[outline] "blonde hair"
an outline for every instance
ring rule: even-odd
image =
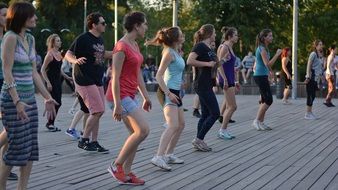
[[[46,45],[49,51],[50,50],[53,48],[54,48],[55,44],[55,40],[56,38],[60,38],[58,34],[51,34],[47,39],[46,41]]]

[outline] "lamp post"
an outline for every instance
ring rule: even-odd
[[[84,19],[83,32],[86,32],[86,22],[87,8],[87,0],[84,0]]]

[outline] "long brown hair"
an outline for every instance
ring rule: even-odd
[[[164,28],[159,30],[154,38],[146,42],[146,45],[156,45],[154,46],[165,45],[171,47],[172,47],[174,43],[179,41],[180,33],[180,28],[176,26],[177,27],[172,27]]]
[[[10,30],[18,34],[19,33],[20,33],[22,28],[24,27],[27,20],[27,19],[32,18],[35,14],[35,9],[31,3],[25,2],[16,2],[12,4],[9,6],[6,17],[6,29],[7,31]]]
[[[270,29],[264,29],[257,35],[256,40],[256,48],[261,45],[265,46],[264,42],[264,38],[268,36],[268,34],[272,32],[272,30]]]
[[[213,25],[211,24],[204,24],[206,25],[202,25],[200,29],[196,32],[195,31],[194,38],[194,45],[208,38],[210,38],[213,33],[215,29]]]
[[[221,30],[222,34],[223,34],[222,36],[221,43],[222,43],[227,40],[230,38],[228,37],[233,37],[234,33],[238,30],[237,29],[233,27],[229,27],[223,26]]]

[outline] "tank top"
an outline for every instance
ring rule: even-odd
[[[185,64],[184,60],[178,52],[171,48],[169,48],[170,54],[174,59],[170,62],[164,74],[164,81],[168,88],[170,89],[179,90],[181,89],[182,79],[183,72],[185,67]]]
[[[15,33],[11,31],[9,31],[5,34],[4,39],[10,34],[15,34],[17,37],[16,45],[14,55],[14,63],[12,69],[12,73],[14,80],[17,84],[16,89],[21,99],[29,96],[25,96],[21,97],[20,95],[25,94],[32,94],[33,97],[34,95],[34,90],[35,92],[32,74],[33,69],[32,64],[32,63],[36,61],[36,54],[35,49],[33,46],[33,36],[30,34],[26,33],[25,37],[26,37],[29,46],[28,51],[25,49],[23,45],[19,39],[19,36]],[[5,99],[11,99],[11,97],[7,90],[2,90],[1,97]]]
[[[236,60],[236,56],[232,54],[229,47],[228,46],[230,59],[225,62],[224,60],[221,60],[222,67],[223,69],[229,85],[230,83],[231,85],[235,84],[235,79],[234,68]],[[219,81],[220,83],[224,83],[224,82],[223,78],[219,75]]]
[[[1,51],[1,47],[2,39],[0,39],[0,80],[3,79],[3,75],[2,66]]]
[[[335,68],[337,63],[336,62],[335,57],[337,56],[332,57],[331,55],[331,59],[333,60],[327,60],[330,61],[330,63],[328,62],[327,68],[326,70],[326,74],[329,75],[334,75]]]
[[[259,45],[256,50],[255,54],[256,58],[256,67],[254,72],[254,76],[267,76],[269,75],[269,71],[265,64],[264,64],[261,54],[262,48],[264,48],[263,46]],[[267,53],[267,57],[269,61],[270,59],[270,53],[265,47]]]
[[[49,79],[54,81],[56,80],[60,80],[61,78],[61,72],[62,60],[58,61],[53,55],[53,60],[49,63],[47,69],[46,67],[46,72]]]

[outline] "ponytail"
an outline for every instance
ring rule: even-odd
[[[154,38],[146,42],[145,45],[152,45],[156,46],[165,45],[171,47],[174,43],[179,41],[180,29],[179,27],[171,27],[167,28],[164,28],[159,30]]]
[[[214,31],[215,30],[213,25],[211,24],[204,24],[206,25],[202,25],[200,29],[196,32],[195,31],[194,38],[194,45],[206,39],[211,37]]]

